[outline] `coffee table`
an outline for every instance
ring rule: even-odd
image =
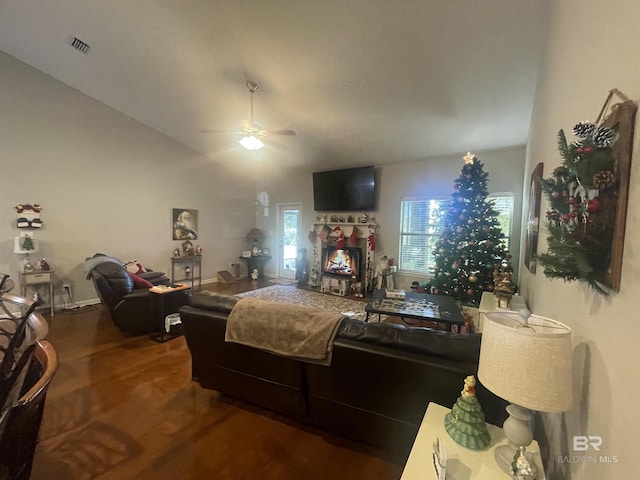
[[[378,322],[382,314],[399,317],[409,325],[413,325],[405,319],[424,321],[430,321],[439,324],[444,324],[449,328],[455,325],[464,325],[464,319],[456,302],[452,297],[441,295],[436,295],[421,293],[407,292],[404,299],[386,298],[384,290],[376,290],[374,294],[374,300],[365,306],[366,317],[365,321],[368,321],[371,314],[378,314]]]

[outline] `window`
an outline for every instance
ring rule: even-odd
[[[400,248],[398,267],[401,270],[424,274],[429,274],[435,265],[435,261],[432,253],[442,233],[444,217],[451,201],[451,196],[446,197],[420,198],[411,198],[403,199],[401,203]],[[505,241],[508,250],[510,244],[514,201],[512,193],[500,193],[487,196],[494,201],[494,207],[498,212],[498,220],[505,236]]]

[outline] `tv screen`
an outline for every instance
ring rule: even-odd
[[[370,211],[376,209],[376,194],[375,171],[373,166],[318,172],[313,172],[314,211]]]

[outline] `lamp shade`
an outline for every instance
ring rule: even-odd
[[[543,317],[532,315],[526,320],[516,312],[490,312],[485,315],[486,320],[483,329],[478,376],[483,385],[498,396],[514,404],[533,410],[545,412],[561,412],[569,409],[572,404],[572,356],[571,329],[562,323]]]
[[[256,228],[252,228],[246,237],[246,241],[251,244],[255,245],[259,245],[264,238],[264,234],[260,229]]]
[[[39,247],[38,240],[28,235],[23,236],[15,237],[14,242],[14,254],[27,254],[36,253],[39,251]]]

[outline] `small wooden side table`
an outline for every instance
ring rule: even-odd
[[[20,284],[21,288],[21,296],[26,298],[27,294],[27,287],[35,287],[39,285],[48,285],[49,295],[48,302],[40,305],[40,307],[49,308],[51,317],[54,317],[54,295],[53,276],[54,270],[44,270],[40,271],[26,272],[19,273]]]
[[[150,335],[151,339],[159,343],[163,343],[171,339],[181,335],[181,333],[175,334],[166,331],[165,319],[168,314],[175,313],[166,311],[165,304],[165,299],[170,295],[192,289],[190,285],[183,284],[172,287],[161,285],[155,286],[149,289],[152,296],[151,309],[152,307],[152,314],[157,320],[158,330]]]

